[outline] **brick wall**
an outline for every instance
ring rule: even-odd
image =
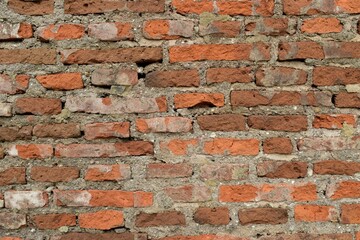
[[[0,8],[0,240],[243,240],[325,240],[329,239],[360,240],[360,136],[359,132],[360,84],[360,0],[81,0],[1,0]]]

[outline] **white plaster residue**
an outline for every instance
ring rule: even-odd
[[[11,156],[18,156],[18,149],[17,151],[16,145],[12,145],[8,150],[8,154]]]
[[[5,207],[8,208],[18,209],[42,207],[46,205],[46,200],[44,199],[43,192],[41,191],[11,191],[9,192],[5,192],[4,198],[5,200]]]

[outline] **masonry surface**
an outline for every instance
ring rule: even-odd
[[[38,0],[1,0],[0,5],[0,240],[265,240],[360,240],[360,127],[360,0]]]

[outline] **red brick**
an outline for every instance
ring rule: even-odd
[[[152,48],[140,47],[135,47],[133,48],[118,48],[108,49],[110,48],[102,49],[75,49],[61,50],[61,62],[65,64],[86,64],[109,63],[119,63],[126,62],[143,63],[147,63],[160,62],[162,59],[162,49],[157,47]],[[2,56],[1,51],[0,52],[0,56]]]
[[[336,95],[335,96],[335,106],[339,108],[360,108],[360,99],[359,94],[355,93],[354,93],[341,92]]]
[[[74,123],[69,123],[67,124],[39,124],[33,127],[33,135],[39,138],[70,138],[81,137],[80,126]]]
[[[78,178],[79,176],[79,169],[76,167],[58,167],[54,166],[50,167],[40,166],[33,166],[31,169],[31,177],[34,181],[43,182],[68,182]]]
[[[359,149],[358,144],[358,137],[348,138],[336,137],[322,138],[318,138],[314,137],[312,138],[303,138],[298,141],[298,149],[301,151],[323,151],[350,150],[354,150]]]
[[[240,164],[219,163],[215,164],[205,164],[200,167],[200,178],[205,181],[210,180],[227,181],[236,180],[240,180],[248,178],[249,171],[249,167],[248,164]]]
[[[27,90],[30,77],[26,75],[18,75],[14,78],[13,78],[6,74],[0,74],[0,94],[9,94],[11,95],[16,94],[23,93]]]
[[[206,26],[200,25],[200,35],[202,36],[206,36],[208,35],[212,37],[230,38],[234,38],[238,36],[239,36],[241,29],[241,22],[239,21],[216,21],[216,20],[211,22],[207,25]]]
[[[182,37],[188,38],[192,36],[193,34],[194,29],[194,25],[191,21],[173,20],[149,20],[144,22],[143,29],[143,33],[145,37],[145,38],[152,39],[161,39],[165,40],[178,39]]]
[[[228,185],[221,185],[219,188],[219,201],[222,202],[248,202],[253,201],[256,199],[258,191],[259,191],[258,187],[251,185],[243,184],[245,185],[232,185],[234,186]]]
[[[24,240],[22,238],[18,237],[0,237],[0,240]]]
[[[350,58],[360,58],[360,43],[356,42],[326,42],[324,45],[324,49],[326,58],[329,59]]]
[[[250,239],[240,237],[233,235],[221,234],[221,233],[216,235],[214,234],[207,234],[192,236],[187,236],[189,235],[183,236],[179,235],[157,239],[158,240],[248,240]]]
[[[329,187],[327,192],[327,196],[334,200],[338,199],[351,198],[359,198],[360,196],[360,182],[354,181],[342,181],[340,182],[339,182],[333,186]]]
[[[64,0],[64,12],[67,14],[75,14],[80,15],[94,13],[102,13],[118,11],[136,12],[143,13],[159,13],[164,12],[165,6],[165,0],[140,0],[136,2],[124,0],[112,1],[108,1],[100,0],[102,1],[84,0]]]
[[[342,233],[336,234],[338,233],[330,234],[319,234],[299,233],[293,233],[291,234],[278,234],[274,236],[271,236],[261,237],[260,240],[352,240],[353,238],[352,233]]]
[[[293,29],[289,29],[289,20],[286,18],[262,18],[264,19],[259,19],[255,21],[252,20],[247,22],[245,26],[246,35],[256,35],[277,36],[292,34],[294,30]]]
[[[61,112],[62,108],[62,104],[60,99],[50,98],[17,98],[15,104],[15,112],[19,114],[23,114],[44,115],[53,115],[58,114]]]
[[[107,143],[101,144],[70,144],[68,145],[58,144],[55,149],[55,156],[64,158],[89,158],[100,157],[105,158],[112,157],[129,156],[133,156],[148,155],[153,154],[153,144],[149,142],[143,141],[132,141],[128,142]]]
[[[307,79],[307,75],[306,71],[298,69],[286,67],[273,67],[269,68],[263,68],[257,71],[256,74],[256,84],[259,86],[273,87],[274,86],[282,86],[301,85],[306,83]]]
[[[291,154],[293,150],[291,139],[287,138],[284,138],[274,137],[272,138],[268,138],[264,140],[263,145],[264,153],[269,154]]]
[[[320,17],[318,18],[307,19],[302,22],[301,31],[305,33],[315,34],[334,33],[338,33],[342,31],[343,27],[341,23],[337,18],[333,18],[329,17],[325,18]]]
[[[212,131],[245,131],[246,129],[246,121],[245,117],[239,114],[223,114],[219,115],[206,115],[200,116],[197,118],[197,122],[201,130]]]
[[[135,225],[137,227],[146,227],[167,226],[184,226],[186,223],[185,216],[183,213],[176,211],[165,211],[167,212],[149,213],[142,212],[136,216]]]
[[[52,24],[50,25],[38,28],[37,32],[40,39],[45,41],[54,40],[64,40],[77,39],[82,38],[85,34],[85,28],[83,25],[75,24],[60,24],[56,25]]]
[[[17,209],[23,209],[38,208],[46,206],[48,203],[48,197],[47,193],[40,191],[6,191],[4,195],[5,205],[6,208]]]
[[[262,43],[255,43],[253,44],[244,43],[240,44],[234,44],[230,45],[222,44],[196,45],[187,45],[173,46],[169,48],[170,63],[178,62],[201,61],[208,60],[212,60],[216,61],[225,60],[231,61],[238,60],[248,60],[252,61],[257,60],[270,60],[270,50],[269,45]]]
[[[40,159],[49,158],[53,156],[53,149],[52,145],[46,144],[26,144],[22,145],[15,145],[9,146],[8,151],[7,151],[9,156],[18,157],[24,159]]]
[[[295,215],[295,221],[310,222],[317,222],[336,221],[337,219],[337,214],[335,208],[331,206],[317,205],[296,205],[294,209]]]
[[[100,86],[110,86],[115,85],[128,86],[132,86],[138,84],[138,75],[137,71],[129,69],[115,68],[97,68],[92,74],[91,82],[93,85]]]
[[[21,127],[0,127],[0,141],[6,141],[25,140],[29,140],[31,139],[32,127],[30,126],[23,126]]]
[[[32,25],[28,23],[19,23],[15,24],[5,23],[1,23],[0,26],[1,31],[0,36],[0,40],[6,40],[4,41],[11,40],[18,40],[30,38],[34,35],[33,34]]]
[[[25,184],[26,182],[25,173],[26,175],[26,169],[23,167],[11,167],[7,168],[0,170],[0,186],[10,185],[17,184]]]
[[[189,202],[187,203],[196,202],[203,202],[210,201],[212,198],[211,194],[211,189],[206,186],[200,185],[183,185],[185,186],[171,187],[165,189],[165,194],[175,202]]]
[[[225,225],[229,224],[230,220],[230,213],[228,208],[224,207],[216,207],[212,208],[204,207],[199,207],[194,214],[193,218],[195,222],[200,224],[221,225]]]
[[[171,164],[159,163],[155,163],[153,164],[149,164],[147,167],[147,178],[176,178],[191,177],[191,176],[193,172],[192,166],[188,164]]]
[[[326,161],[315,162],[313,165],[313,170],[315,174],[326,175],[355,175],[355,174],[360,172],[360,163],[356,162],[345,161],[333,160],[324,160]]]
[[[37,76],[36,78],[39,83],[44,87],[47,89],[54,90],[71,90],[80,89],[84,87],[82,78],[81,73],[60,73],[58,74],[45,75]]]
[[[333,14],[346,13],[353,14],[360,13],[360,6],[358,0],[336,0],[335,2],[331,1],[325,1],[321,4],[313,4],[313,2],[308,0],[303,1],[291,0],[284,0],[284,13],[287,15],[304,15],[327,14]]]
[[[170,70],[168,71],[156,71],[146,74],[145,82],[146,86],[153,87],[165,88],[168,87],[198,87],[200,84],[200,78],[199,74],[197,70]]]
[[[210,107],[220,107],[224,106],[225,102],[223,93],[183,93],[181,94],[177,94],[174,96],[174,100],[175,108],[179,109],[180,108],[184,108],[201,107],[205,106]]]
[[[33,64],[37,65],[44,64],[56,64],[56,52],[54,49],[44,48],[31,48],[29,49],[0,49],[0,64],[14,64],[18,63],[25,64]]]
[[[13,230],[18,229],[22,227],[26,226],[26,215],[24,214],[17,213],[11,212],[7,212],[4,211],[0,212],[0,227]],[[12,239],[6,239],[5,237],[5,240],[10,240]],[[12,240],[18,240],[16,238]]]
[[[75,226],[76,224],[76,215],[72,214],[63,213],[59,214],[48,214],[36,215],[32,217],[32,221],[33,221],[35,226],[39,229],[57,229],[64,226]]]
[[[43,15],[52,14],[54,11],[54,0],[43,0],[39,2],[37,1],[33,1],[13,0],[9,0],[8,3],[8,7],[13,11],[19,14],[26,15]]]
[[[341,223],[346,224],[359,224],[360,222],[360,204],[342,204],[341,207]]]
[[[130,165],[126,164],[117,164],[115,165],[91,165],[87,168],[84,179],[90,181],[116,181],[128,179],[131,177],[131,172]]]
[[[188,132],[192,130],[192,123],[191,119],[187,118],[179,117],[160,117],[156,118],[142,119],[137,119],[136,122],[136,130],[142,133],[151,133],[149,132],[158,133],[167,133],[165,132],[171,133]]]
[[[307,164],[304,162],[299,162],[275,161],[263,161],[265,162],[258,163],[257,166],[257,174],[259,177],[276,178],[288,178],[293,179],[302,178],[306,177],[307,173]]]
[[[344,68],[340,67],[324,66],[319,66],[314,68],[313,75],[313,84],[317,86],[327,86],[340,85],[355,84],[359,83],[360,73],[360,69],[358,68]]]
[[[253,81],[253,77],[252,70],[250,67],[241,67],[239,68],[211,68],[207,70],[206,75],[206,80],[208,84],[225,82],[234,83],[248,83]]]
[[[191,150],[196,148],[198,146],[199,142],[199,140],[197,139],[170,139],[172,140],[165,141],[161,141],[160,144],[160,148],[163,152],[168,153],[179,156],[185,155],[191,152]]]
[[[82,228],[86,228],[104,230],[109,230],[115,228],[117,228],[124,225],[124,219],[123,212],[115,210],[101,210],[103,211],[99,211],[90,213],[82,213],[78,215],[79,226]]]
[[[232,156],[241,155],[245,155],[254,156],[258,154],[259,152],[259,141],[256,139],[245,139],[225,138],[215,138],[211,140],[205,141],[203,151],[205,154],[216,155],[234,155]]]
[[[79,233],[73,232],[75,233],[68,233],[56,236],[52,236],[49,240],[72,240],[76,239],[87,240],[99,240],[97,239],[106,240],[135,240],[135,236],[137,236],[133,233],[128,232],[118,233]]]
[[[66,101],[65,108],[69,109],[69,111],[74,112],[96,113],[105,114],[111,114],[134,113],[146,113],[163,112],[167,111],[167,102],[166,97],[148,98],[102,98],[90,97],[68,96]]]
[[[344,124],[354,126],[356,121],[354,115],[344,114],[336,114],[331,115],[325,114],[320,114],[316,115],[313,121],[313,127],[316,128],[336,129],[342,129]]]
[[[88,25],[88,33],[90,37],[98,39],[104,41],[114,41],[129,40],[133,40],[134,38],[133,26],[131,23],[119,22],[114,22],[112,23],[108,22],[110,23],[93,23]]]
[[[106,207],[147,207],[152,206],[153,202],[153,194],[148,192],[133,192],[117,190],[65,190],[61,191],[56,189],[54,192],[54,200],[58,206],[81,207],[81,206],[86,207],[86,206],[97,207],[103,206]]]
[[[279,46],[279,60],[292,60],[313,59],[320,59],[320,60],[325,58],[324,50],[323,48],[319,43],[315,42],[282,42]]]
[[[248,0],[239,2],[235,1],[223,1],[217,2],[215,6],[211,1],[207,0],[203,0],[195,2],[190,0],[173,0],[172,3],[178,13],[184,14],[188,14],[193,13],[199,14],[207,12],[215,12],[215,7],[219,14],[224,15],[240,15],[249,16],[253,15],[270,16],[273,14],[274,8],[274,0],[261,0],[260,2],[254,3]]]
[[[267,130],[276,131],[282,131],[293,132],[306,131],[307,129],[307,118],[306,116],[298,115],[291,115],[273,116],[258,115],[254,116],[249,116],[248,120],[248,124],[250,128],[252,128],[269,131]]]
[[[238,215],[239,213],[239,220],[241,225],[256,224],[273,224],[271,225],[279,224],[283,224],[287,223],[288,219],[288,213],[286,209],[276,208],[252,208],[248,209],[240,209]]]
[[[126,138],[130,137],[130,123],[128,122],[105,122],[103,123],[93,123],[85,125],[84,131],[85,133],[84,137],[86,140],[90,140],[106,138]]]

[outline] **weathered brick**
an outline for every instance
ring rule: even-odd
[[[25,173],[26,175],[26,169],[23,167],[11,167],[3,169],[0,170],[0,186],[10,185],[19,184],[25,184],[26,182]]]
[[[254,156],[258,154],[259,152],[259,140],[255,139],[245,139],[225,138],[215,138],[211,140],[205,141],[203,150],[205,154],[216,155],[247,155]]]
[[[153,203],[153,194],[149,192],[133,192],[117,190],[59,190],[54,190],[54,197],[55,201],[58,206],[65,206],[76,207],[87,206],[98,207],[102,206],[111,207],[150,207]]]
[[[79,226],[82,228],[86,228],[104,230],[108,230],[119,227],[124,225],[124,219],[123,212],[115,210],[103,210],[101,211],[94,212],[88,213],[82,213],[78,215]]]
[[[286,18],[262,18],[264,19],[259,19],[255,21],[253,20],[247,21],[245,27],[245,31],[246,35],[263,35],[278,36],[287,35],[292,33],[295,31],[291,28],[289,28],[289,20]]]
[[[212,131],[245,131],[246,129],[246,119],[243,115],[237,114],[221,114],[217,115],[206,115],[200,116],[197,118],[197,122],[201,130]]]
[[[224,95],[221,93],[183,93],[181,94],[177,94],[174,96],[174,100],[175,108],[179,109],[180,108],[202,107],[204,106],[211,107],[220,107],[224,106],[225,102]]]
[[[301,151],[324,151],[351,150],[356,150],[360,149],[359,138],[359,137],[348,138],[336,137],[322,138],[318,137],[314,137],[312,138],[303,138],[298,141],[298,149]]]
[[[360,52],[359,47],[360,49],[360,43],[356,42],[325,42],[324,47],[325,55],[326,59],[356,58],[360,58]]]
[[[352,234],[350,233],[344,233],[324,234],[319,234],[299,233],[294,233],[290,234],[278,234],[274,236],[269,236],[258,238],[261,240],[310,240],[352,240]]]
[[[359,224],[360,222],[359,213],[360,215],[360,204],[342,204],[341,207],[341,223],[346,224]]]
[[[307,80],[307,75],[306,71],[298,69],[286,67],[273,67],[269,68],[263,68],[257,71],[256,74],[256,84],[260,86],[272,87],[273,86],[281,86],[300,85],[305,84]]]
[[[47,193],[40,191],[6,191],[4,195],[5,202],[5,206],[6,208],[17,209],[21,209],[38,208],[46,206],[48,203],[48,197]]]
[[[249,209],[240,209],[238,215],[239,213],[239,220],[241,225],[256,224],[283,224],[287,222],[288,220],[288,213],[286,209],[276,208],[251,208]]]
[[[119,22],[115,22],[111,23],[93,23],[88,25],[88,33],[90,37],[98,39],[104,41],[112,41],[129,40],[133,40],[134,36],[133,27],[131,23]]]
[[[83,25],[77,24],[60,24],[56,25],[52,24],[51,25],[40,27],[37,30],[38,35],[40,39],[45,41],[56,40],[64,40],[77,39],[82,38],[85,34],[85,28]]]
[[[205,164],[200,167],[200,178],[205,181],[210,180],[226,181],[237,180],[242,180],[247,178],[249,173],[249,168],[248,164],[232,164],[219,163],[215,164]]]
[[[220,44],[198,45],[188,45],[174,46],[169,48],[170,63],[178,62],[201,61],[208,60],[212,60],[216,61],[225,60],[231,61],[238,60],[270,60],[270,50],[269,45],[262,43],[255,43],[253,44],[244,43],[240,44],[234,44],[230,45]]]
[[[162,49],[157,47],[152,48],[140,47],[136,47],[132,48],[118,48],[108,49],[110,48],[102,49],[75,49],[61,50],[61,62],[65,64],[86,64],[109,63],[120,63],[124,62],[147,63],[160,62],[162,59]],[[0,50],[0,58],[3,54]]]
[[[144,113],[163,112],[167,111],[167,102],[166,97],[148,98],[109,98],[83,97],[75,96],[68,96],[64,107],[68,109],[72,112],[98,113],[103,114],[112,114],[135,113]]]
[[[293,162],[279,161],[264,161],[262,162],[257,164],[257,174],[259,177],[278,178],[290,178],[292,179],[303,178],[306,176],[307,172],[307,164],[304,162],[299,162],[291,161]]]
[[[19,14],[26,15],[43,15],[52,14],[54,11],[54,0],[31,1],[15,0],[9,0],[8,3],[8,7],[13,11]]]
[[[313,222],[317,222],[336,221],[337,219],[337,213],[334,207],[330,206],[318,205],[296,205],[294,209],[295,217],[295,221]]]
[[[87,0],[64,0],[64,12],[67,14],[76,14],[80,15],[94,13],[103,13],[117,11],[124,11],[144,13],[148,12],[151,13],[160,13],[164,11],[165,7],[165,0],[140,0],[136,2],[125,0],[111,1],[99,0],[101,1]]]
[[[93,85],[100,86],[110,86],[115,85],[128,86],[132,86],[137,84],[138,82],[138,73],[134,70],[118,68],[97,68],[92,74],[91,82]]]
[[[135,234],[133,233],[128,232],[118,233],[77,233],[73,232],[75,233],[67,233],[62,235],[54,236],[51,237],[50,240],[72,240],[76,239],[87,240],[94,240],[98,239],[105,240],[136,240],[135,238]]]
[[[61,144],[56,145],[55,150],[55,156],[65,158],[89,158],[100,157],[105,158],[112,157],[129,156],[133,156],[148,155],[153,154],[153,144],[149,142],[143,141],[131,141],[129,142],[106,143],[100,144],[71,144],[67,145]]]
[[[32,180],[40,182],[68,182],[78,178],[80,174],[79,173],[79,169],[76,167],[60,167],[54,166],[50,167],[40,166],[33,166],[30,173],[31,177]]]
[[[274,92],[268,92],[253,90],[238,90],[231,92],[231,105],[236,106],[252,107],[264,105],[284,106],[289,105],[308,105],[308,102],[303,101],[302,96],[299,92],[290,92],[286,91]]]
[[[18,157],[24,159],[41,159],[48,158],[53,156],[53,149],[52,145],[46,144],[25,144],[21,145],[17,144],[19,145],[13,145],[8,147],[7,153],[9,156]]]
[[[328,0],[323,1],[317,0],[313,1],[309,1],[285,0],[284,3],[284,13],[288,15],[306,15],[325,14],[329,14],[346,13],[353,14],[360,13],[360,6],[358,0],[345,0],[347,1],[339,0],[334,1]]]
[[[24,214],[17,213],[11,212],[7,212],[3,211],[1,212],[0,213],[0,225],[2,228],[9,229],[18,229],[22,227],[26,226],[26,215]]]
[[[171,133],[188,132],[192,130],[192,123],[191,119],[187,118],[179,117],[159,117],[155,118],[143,119],[141,118],[136,120],[136,130],[142,133],[148,133],[152,132],[157,133],[164,133],[166,132]]]
[[[185,155],[191,152],[191,150],[196,148],[198,146],[199,142],[199,140],[197,139],[170,139],[172,140],[165,141],[161,141],[160,144],[160,148],[163,152],[168,153],[179,156]]]
[[[200,25],[200,34],[201,36],[205,36],[210,35],[211,37],[232,38],[239,36],[241,29],[241,22],[239,21],[217,21],[215,20],[204,26],[205,25]]]
[[[355,175],[355,174],[360,172],[360,163],[356,162],[347,161],[333,160],[324,160],[326,161],[315,162],[313,165],[313,170],[315,174],[326,175]]]
[[[57,229],[64,226],[68,226],[68,227],[77,225],[76,224],[76,215],[74,214],[61,213],[57,214],[48,214],[36,215],[31,218],[35,226],[39,229]]]
[[[20,127],[0,127],[0,141],[6,141],[25,140],[29,140],[31,139],[32,131],[32,127],[30,126],[24,126]]]
[[[0,116],[3,117],[11,117],[12,115],[12,104],[8,103],[4,103],[0,102]]]
[[[212,196],[211,195],[211,189],[204,185],[183,185],[185,186],[171,187],[165,189],[165,194],[175,202],[205,202],[211,200]]]
[[[56,52],[54,49],[44,48],[31,48],[27,49],[0,49],[0,64],[14,64],[18,63],[25,64],[33,64],[37,65],[44,64],[55,64],[56,62]]]
[[[342,85],[355,84],[359,83],[360,72],[360,68],[347,68],[328,66],[318,66],[314,68],[313,73],[313,83],[317,86],[323,86]]]
[[[44,115],[51,115],[58,114],[61,112],[62,108],[62,104],[60,99],[50,98],[17,98],[15,104],[15,112],[19,114],[23,114]]]
[[[334,200],[339,199],[350,198],[359,198],[360,196],[360,182],[354,181],[342,181],[337,183],[333,186],[328,187],[327,194],[328,197]]]
[[[293,132],[306,131],[308,127],[307,126],[307,118],[306,116],[298,115],[288,115],[276,116],[255,115],[253,116],[249,116],[248,120],[248,124],[250,128],[260,129],[261,130],[282,131]]]
[[[136,216],[135,225],[138,227],[144,227],[165,226],[184,226],[186,223],[185,216],[183,213],[176,211],[165,211],[167,212],[149,213],[142,212]]]
[[[105,122],[103,123],[93,123],[85,125],[84,132],[85,133],[84,137],[86,140],[90,140],[106,138],[126,138],[130,137],[130,123],[128,122]]]
[[[207,70],[206,75],[206,80],[208,84],[225,82],[234,83],[248,83],[253,81],[253,76],[251,67],[242,67],[238,68],[211,68]]]
[[[145,82],[146,86],[153,87],[158,87],[162,88],[171,87],[198,87],[200,84],[200,78],[199,74],[197,70],[171,70],[167,71],[156,71],[146,74]]]
[[[279,60],[293,60],[314,59],[320,59],[320,60],[325,58],[325,55],[323,47],[318,43],[316,42],[282,42],[279,46]]]
[[[263,143],[263,147],[264,153],[269,154],[291,154],[293,150],[291,139],[287,138],[273,137],[274,138],[269,138],[265,139]]]
[[[28,23],[19,23],[15,24],[5,23],[1,23],[0,26],[0,40],[18,40],[30,38],[34,35],[33,34],[32,25]]]
[[[90,165],[87,169],[85,174],[84,179],[90,181],[116,181],[128,179],[131,177],[131,172],[130,165],[126,164],[118,164],[114,165]]]
[[[193,35],[194,27],[194,23],[190,21],[174,20],[149,20],[144,22],[143,29],[143,33],[145,38],[152,39],[161,39],[166,40],[177,39],[182,37],[187,38],[191,37]]]
[[[320,17],[318,18],[307,19],[302,22],[301,31],[305,33],[315,34],[334,33],[338,33],[342,31],[343,27],[340,21],[336,18],[329,17],[325,18]]]
[[[360,97],[358,93],[351,93],[341,92],[336,95],[335,96],[335,106],[339,108],[360,108]]]
[[[225,225],[229,224],[230,220],[230,216],[229,209],[225,207],[216,207],[212,208],[206,207],[201,207],[196,210],[193,217],[194,221],[200,224],[221,225]]]
[[[247,238],[237,237],[239,236],[224,234],[221,233],[217,234],[205,234],[193,236],[183,235],[179,235],[161,238],[156,240],[248,240]]]
[[[70,138],[81,137],[80,126],[74,123],[68,123],[66,124],[39,124],[33,127],[33,135],[40,138]]]
[[[193,171],[192,166],[188,164],[171,164],[159,163],[155,163],[153,164],[149,164],[147,167],[147,178],[180,178],[189,177],[192,175]]]
[[[330,115],[326,114],[317,114],[319,115],[315,115],[315,117],[313,121],[313,127],[316,128],[338,129],[342,129],[344,124],[354,126],[356,121],[354,115],[346,114],[334,114]]]
[[[71,90],[80,89],[84,87],[82,78],[81,73],[57,73],[59,74],[41,75],[36,77],[37,81],[44,87],[47,89],[56,90]]]
[[[0,74],[0,94],[15,94],[24,93],[28,87],[28,85],[30,77],[26,75],[18,75],[14,78],[13,78],[6,74]]]

